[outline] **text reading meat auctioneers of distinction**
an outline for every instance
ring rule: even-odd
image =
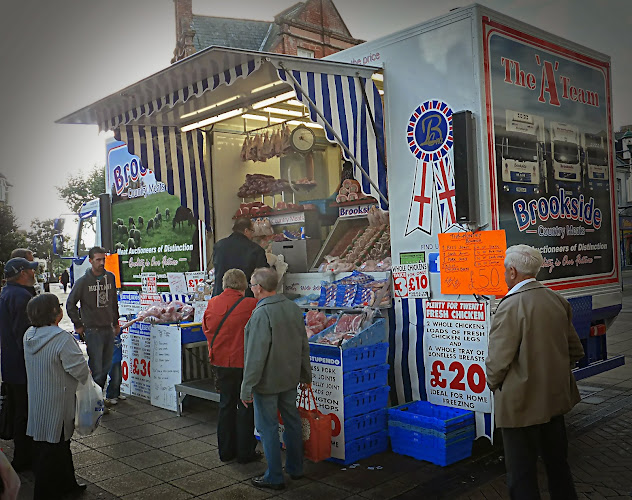
[[[504,260],[506,248],[505,230],[453,233],[445,233],[439,234],[441,281],[441,294],[470,294],[493,295],[501,296],[507,294],[507,288],[504,279]]]

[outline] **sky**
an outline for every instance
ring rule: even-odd
[[[69,211],[54,188],[63,184],[69,175],[77,175],[105,162],[105,133],[99,134],[96,126],[54,124],[56,120],[169,66],[175,44],[175,10],[173,0],[59,0],[44,2],[33,0],[0,0],[0,114],[0,170],[11,184],[10,201],[21,227],[27,229],[33,218],[47,219]],[[615,132],[621,125],[632,123],[632,100],[628,97],[632,76],[632,11],[627,0],[479,0],[483,5],[611,56],[613,83],[613,121]],[[372,40],[447,13],[450,9],[471,4],[468,0],[333,0],[353,37]],[[193,0],[193,14],[266,20],[297,2],[292,0]]]

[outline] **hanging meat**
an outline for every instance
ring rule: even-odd
[[[241,150],[240,155],[241,160],[243,161],[247,161],[248,153],[250,146],[250,137],[247,135],[244,140]]]
[[[267,161],[267,159],[271,158],[272,145],[270,140],[270,136],[268,132],[266,132],[263,141],[262,147],[260,148],[258,157],[259,161]]]
[[[288,125],[284,125],[282,131],[282,152],[283,154],[287,154],[291,152],[290,134],[290,130]]]

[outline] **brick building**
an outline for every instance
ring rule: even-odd
[[[174,0],[176,25],[176,46],[172,63],[210,46],[220,46],[320,58],[359,44],[365,42],[352,37],[334,4],[331,0],[309,0],[297,3],[276,15],[273,21],[263,21],[194,15],[192,11],[192,0]]]

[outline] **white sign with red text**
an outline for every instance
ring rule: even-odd
[[[402,298],[413,299],[420,298],[426,298],[430,297],[430,284],[428,272],[428,264],[424,262],[418,263],[392,266],[392,272],[395,298]]]
[[[489,307],[487,303],[425,300],[423,305],[424,311],[424,356],[426,391],[429,403],[460,408],[480,412],[491,413],[491,394],[486,382],[485,369],[485,360],[488,351],[489,323]]]
[[[151,340],[150,333],[151,327],[150,323],[138,322],[130,326],[128,330],[124,330],[121,335],[122,345],[122,375],[121,392],[149,400],[150,396],[151,352]]]
[[[143,293],[148,294],[157,294],[157,276],[155,272],[149,272],[145,273],[141,273],[141,289]]]
[[[199,284],[203,284],[205,281],[205,275],[204,271],[196,271],[192,272],[185,272],[186,283],[187,293],[195,293]]]

